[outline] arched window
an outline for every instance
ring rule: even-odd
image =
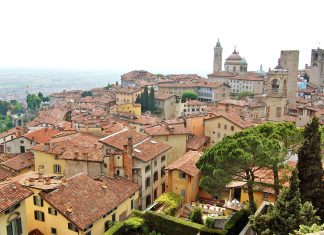
[[[273,79],[271,83],[272,87],[272,92],[279,92],[279,80],[277,79]]]

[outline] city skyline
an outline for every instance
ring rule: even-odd
[[[247,3],[239,1],[223,1],[219,2],[207,1],[203,4],[193,1],[179,1],[175,2],[167,1],[123,1],[119,2],[107,1],[98,1],[94,3],[89,1],[30,1],[4,1],[0,3],[0,21],[2,25],[3,36],[0,40],[0,68],[24,68],[88,70],[107,70],[122,73],[138,69],[143,69],[155,73],[197,73],[204,76],[212,72],[213,58],[213,49],[219,37],[223,50],[223,62],[232,52],[235,46],[240,53],[247,61],[249,70],[258,70],[262,63],[265,71],[276,66],[281,50],[295,49],[300,51],[299,69],[304,68],[305,63],[310,64],[311,49],[324,45],[322,32],[317,29],[315,22],[320,22],[320,3],[313,1],[306,5],[300,1],[266,1],[261,5],[254,1]]]

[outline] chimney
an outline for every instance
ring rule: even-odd
[[[72,207],[70,203],[69,202],[66,206],[66,210],[68,213],[72,213],[73,211]]]
[[[127,151],[127,153],[131,155],[133,154],[133,139],[130,135],[128,138]]]
[[[50,142],[45,142],[44,146],[44,150],[47,151],[51,150],[50,149]]]
[[[51,183],[51,179],[52,178],[48,177],[46,178],[45,179],[45,185],[50,185]]]
[[[109,157],[107,158],[108,160],[108,175],[109,177],[113,177],[114,175],[115,169],[114,160],[114,156],[113,154],[109,154]]]
[[[76,158],[78,158],[79,154],[80,153],[76,151],[77,152],[74,152],[75,159]]]

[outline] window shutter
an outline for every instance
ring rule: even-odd
[[[34,211],[34,219],[37,220],[37,211]]]
[[[56,173],[55,166],[54,164],[53,167],[53,173]]]
[[[42,211],[41,213],[42,217],[42,221],[45,221],[45,215]]]
[[[43,205],[43,200],[44,199],[40,198],[41,204],[42,207]]]
[[[9,235],[13,235],[13,233],[11,223],[8,225],[7,226],[7,234]]]
[[[55,210],[55,215],[57,215],[57,210],[55,208],[54,212]]]
[[[33,196],[33,200],[35,206],[36,204],[36,196]]]
[[[22,233],[22,225],[21,218],[18,218],[17,220],[18,234],[19,235],[23,234]]]

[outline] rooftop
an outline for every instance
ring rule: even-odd
[[[204,145],[209,142],[210,138],[211,137],[203,136],[199,136],[193,135],[195,136],[189,136],[187,143],[187,149],[193,150],[197,151],[198,150]]]
[[[151,136],[166,135],[177,135],[188,134],[190,133],[188,129],[181,125],[177,125],[161,124],[162,125],[158,125],[154,126],[145,128],[144,130],[147,134]]]
[[[200,159],[201,155],[198,151],[189,151],[187,152],[175,161],[168,166],[167,167],[166,169],[169,170],[175,170],[173,169],[179,170],[191,176],[195,176],[199,174],[199,170],[196,166],[196,162]]]
[[[23,153],[16,155],[17,156],[11,158],[6,161],[2,162],[0,165],[14,170],[17,171],[33,166],[34,162],[34,157],[33,153],[29,152],[25,152],[27,153]]]
[[[30,140],[34,141],[38,143],[44,143],[48,141],[54,137],[56,135],[60,133],[60,131],[49,128],[43,128],[38,130],[30,132],[22,136]]]

